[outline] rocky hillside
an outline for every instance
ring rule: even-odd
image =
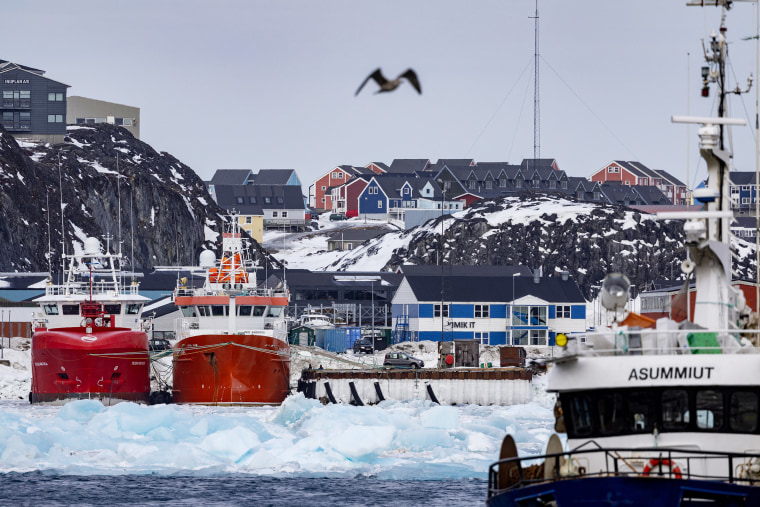
[[[130,259],[134,256],[135,269],[148,270],[157,265],[196,265],[201,249],[214,247],[220,227],[220,218],[224,213],[209,196],[201,179],[187,166],[169,154],[156,151],[147,144],[136,139],[126,129],[105,124],[88,126],[69,126],[64,143],[57,145],[18,142],[0,126],[0,211],[4,219],[0,221],[0,271],[47,271],[50,262],[54,272],[58,270],[63,244],[67,253],[72,253],[72,242],[81,242],[86,235],[102,240],[108,235],[113,243],[121,240],[123,253]]]
[[[654,216],[623,207],[576,202],[560,196],[527,194],[477,203],[464,211],[401,233],[388,233],[347,254],[327,268],[332,269],[360,269],[373,255],[388,257],[384,270],[396,270],[401,264],[436,265],[441,254],[445,265],[473,265],[482,264],[505,265],[522,265],[541,270],[545,276],[564,270],[569,271],[588,298],[595,293],[593,286],[598,284],[606,274],[615,271],[625,273],[638,288],[644,289],[649,281],[684,279],[679,266],[684,257],[682,222],[675,220],[656,220]],[[737,278],[751,279],[755,277],[754,249],[744,241],[735,240],[734,272]]]

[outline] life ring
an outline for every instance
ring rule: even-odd
[[[676,479],[682,479],[682,474],[680,468],[673,461],[669,459],[657,458],[652,458],[649,462],[644,468],[642,472],[642,476],[649,476],[651,471],[656,468],[661,467],[669,467],[672,473]]]

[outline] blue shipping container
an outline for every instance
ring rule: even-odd
[[[324,330],[324,345],[322,348],[327,351],[334,352],[346,352],[347,337],[348,333],[346,328],[332,328]]]
[[[361,327],[347,327],[343,329],[347,331],[346,349],[352,349],[356,340],[360,339],[361,335]]]
[[[315,329],[315,342],[316,346],[322,348],[326,350],[325,343],[325,329]]]

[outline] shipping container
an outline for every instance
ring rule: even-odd
[[[347,328],[330,328],[324,330],[324,345],[322,348],[327,351],[334,352],[345,352],[349,333]]]

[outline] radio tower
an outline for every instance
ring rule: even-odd
[[[539,85],[539,25],[538,0],[535,1],[535,16],[531,18],[534,19],[535,33],[534,62],[534,143],[533,152],[534,166],[535,168],[536,160],[540,158],[540,108]]]

